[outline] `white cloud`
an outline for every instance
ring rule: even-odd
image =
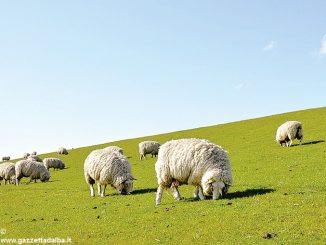
[[[276,42],[274,41],[270,41],[270,42],[266,44],[263,48],[264,51],[268,51],[272,49],[276,46]]]
[[[234,87],[234,88],[238,90],[242,89],[245,85],[244,83],[240,83],[238,84]]]
[[[324,35],[321,41],[321,46],[319,52],[319,54],[324,55],[326,55],[326,35]]]

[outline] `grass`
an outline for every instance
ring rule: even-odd
[[[67,169],[60,171],[51,171],[51,182],[16,186],[0,186],[1,209],[0,230],[0,238],[31,238],[48,237],[71,238],[73,243],[80,244],[260,244],[264,243],[277,244],[326,244],[326,238],[326,177],[325,165],[326,155],[326,107],[324,107],[232,123],[115,142],[71,150],[69,155],[60,157],[66,163]],[[156,159],[149,158],[145,161],[140,161],[138,154],[138,143],[144,140],[151,139],[163,143],[168,140],[188,137],[206,138],[228,150],[232,163],[234,183],[225,197],[219,200],[194,201],[192,198],[193,186],[181,186],[180,191],[185,200],[179,201],[174,200],[170,191],[164,192],[161,206],[155,207],[155,195],[157,184],[154,168]],[[86,157],[93,149],[101,148],[108,145],[117,145],[123,148],[132,165],[134,175],[136,179],[134,195],[120,196],[111,188],[107,188],[107,197],[90,198],[89,189],[83,177],[83,164]],[[291,148],[279,147],[274,138],[277,127],[287,120],[297,120],[303,122],[304,144],[299,146],[297,140]],[[269,240],[262,238],[265,233],[270,233],[274,236]],[[54,152],[41,157],[57,156]],[[26,177],[22,182],[28,182]]]

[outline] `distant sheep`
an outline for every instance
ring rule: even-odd
[[[1,181],[3,179],[5,186],[8,180],[10,182],[8,183],[15,184],[16,182],[15,169],[15,165],[13,163],[7,162],[5,163],[0,164],[0,179]]]
[[[32,155],[37,155],[37,152],[36,151],[32,151],[31,154]]]
[[[159,151],[160,145],[160,143],[155,141],[144,141],[140,143],[139,144],[139,148],[140,160],[145,159],[147,154],[151,154],[151,155],[156,157]]]
[[[10,160],[10,156],[3,156],[2,159],[2,161],[9,161]]]
[[[194,185],[196,187],[194,195],[197,198],[204,199],[204,193],[207,195],[212,195],[214,200],[227,193],[228,189],[232,184],[232,175],[230,161],[227,152],[219,146],[216,145],[207,140],[189,138],[191,139],[186,139],[174,140],[167,142],[161,146],[158,155],[158,159],[155,165],[156,172],[159,186],[157,190],[156,199],[156,205],[161,203],[162,194],[164,189],[171,187],[172,192],[175,199],[180,200],[181,198],[178,188],[179,185],[186,184]]]
[[[16,185],[18,186],[21,179],[21,178],[26,177],[30,177],[30,181],[26,183],[28,184],[34,180],[40,179],[43,182],[47,182],[50,178],[50,173],[43,164],[35,161],[29,160],[21,160],[16,163],[15,167],[16,177]]]
[[[115,152],[120,154],[123,155],[124,153],[123,149],[117,146],[109,146],[103,149],[104,150],[108,152]]]
[[[292,141],[295,139],[296,139],[300,140],[300,144],[302,144],[303,134],[302,130],[302,126],[301,122],[295,121],[287,121],[278,128],[276,134],[276,141],[282,146],[286,145],[288,147],[292,145]]]
[[[42,162],[43,160],[37,155],[31,155],[27,157],[27,160],[37,161],[38,162]]]
[[[119,194],[130,194],[133,189],[133,183],[134,177],[132,176],[130,163],[128,161],[127,157],[118,153],[108,151],[104,149],[95,150],[90,153],[86,159],[84,165],[84,171],[85,179],[87,183],[90,187],[90,194],[92,197],[95,196],[94,188],[93,186],[96,180],[98,187],[98,193],[101,197],[105,197],[106,186],[110,185],[115,188]]]
[[[30,155],[30,153],[24,153],[23,158],[27,159]]]
[[[57,169],[64,169],[65,167],[65,165],[60,159],[56,158],[44,158],[43,161],[44,166],[49,170],[50,168]]]
[[[59,155],[68,155],[68,152],[66,148],[62,147],[60,147],[57,152]]]

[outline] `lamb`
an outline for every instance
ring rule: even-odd
[[[40,179],[43,183],[49,181],[50,177],[50,173],[43,164],[35,161],[29,160],[21,160],[16,163],[15,167],[16,177],[16,184],[18,187],[21,178],[26,177],[30,177],[30,181],[25,184],[27,184],[31,183],[34,180]]]
[[[105,197],[105,191],[108,184],[117,190],[119,194],[130,194],[133,189],[133,180],[135,180],[131,172],[131,166],[127,158],[123,155],[115,152],[111,152],[104,149],[95,150],[90,153],[86,159],[84,165],[84,171],[85,179],[90,188],[90,194],[93,198],[95,195],[94,188],[93,186],[96,180],[98,187],[98,193],[101,197]]]
[[[31,155],[27,157],[27,160],[35,161],[39,162],[42,162],[43,160],[37,155]]]
[[[151,155],[156,157],[158,153],[160,147],[160,143],[155,141],[144,141],[140,143],[139,144],[139,148],[140,160],[142,160],[144,158],[146,161],[146,156],[147,154],[151,154]]]
[[[278,128],[276,134],[276,141],[282,146],[284,146],[284,144],[288,147],[292,146],[292,142],[295,138],[296,139],[300,140],[300,144],[302,144],[303,137],[302,126],[301,122],[295,121],[287,121]]]
[[[0,164],[0,179],[1,181],[3,179],[5,186],[8,180],[10,182],[8,183],[15,184],[16,182],[15,169],[15,165],[13,163],[7,162],[5,163]]]
[[[59,155],[68,155],[69,154],[66,148],[62,147],[60,147],[57,152]]]
[[[115,152],[121,154],[122,156],[124,152],[123,149],[117,146],[109,146],[105,148],[102,150],[106,150],[108,152]]]
[[[43,163],[47,170],[49,170],[49,168],[58,169],[64,169],[65,167],[65,165],[60,159],[56,158],[45,158],[44,160],[43,158]]]
[[[23,158],[26,159],[30,156],[30,153],[24,153]]]
[[[187,184],[196,186],[194,196],[197,200],[198,196],[201,200],[205,199],[204,194],[211,196],[212,195],[214,200],[227,193],[229,188],[232,184],[232,177],[231,166],[227,151],[226,151],[221,147],[210,142],[211,141],[200,139],[191,138],[187,139],[171,140],[162,145],[158,154],[158,158],[155,167],[159,186],[156,195],[156,206],[161,203],[162,194],[164,189],[171,187],[174,198],[180,201],[181,197],[178,189],[178,185]]]
[[[2,159],[2,161],[9,161],[10,160],[10,156],[3,156]]]

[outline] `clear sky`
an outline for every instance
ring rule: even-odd
[[[0,109],[1,113],[0,142],[0,156],[8,155],[14,157],[36,149],[40,153],[55,151],[60,145],[69,148],[108,142],[116,140],[217,124],[290,111],[326,105],[326,1],[310,0],[294,1],[253,1],[174,1],[170,0],[158,1],[98,1],[48,0],[10,1],[0,0]]]

